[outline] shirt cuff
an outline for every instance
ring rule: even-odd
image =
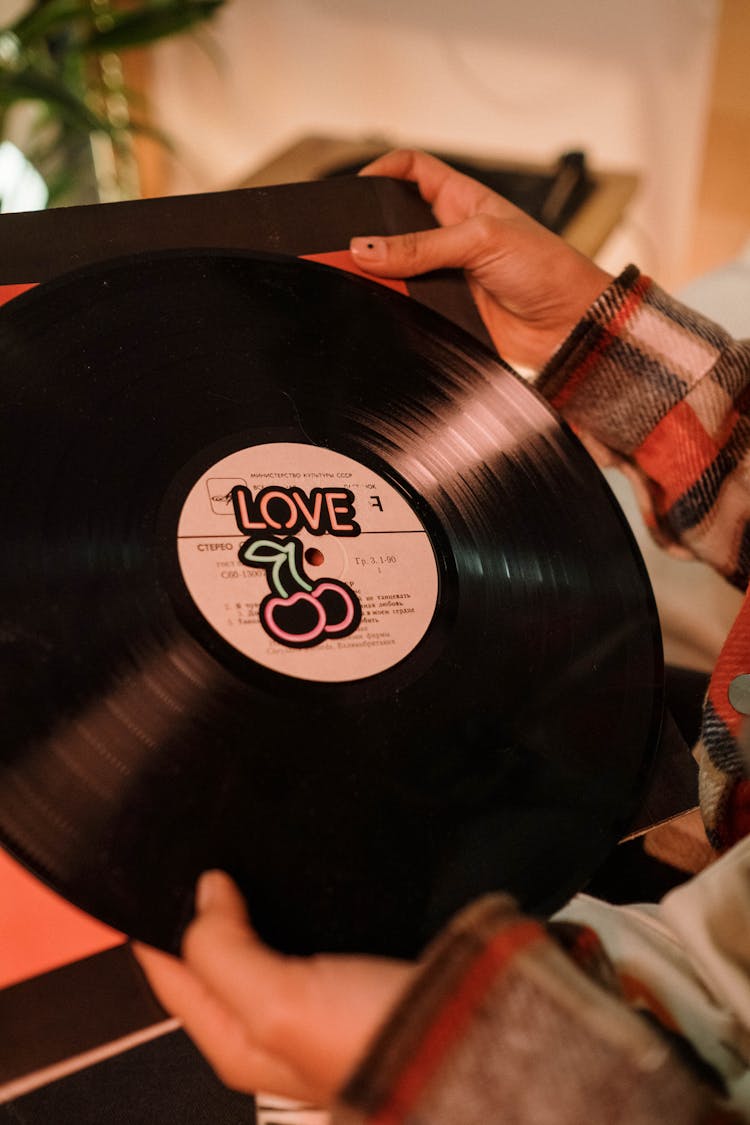
[[[436,1125],[481,1125],[498,1120],[531,1121],[554,1120],[557,1125],[576,1125],[589,1120],[617,1122],[670,1120],[671,1125],[692,1125],[705,1120],[714,1096],[677,1058],[662,1035],[624,1003],[582,972],[540,923],[519,914],[512,899],[501,895],[485,897],[462,912],[426,955],[419,975],[373,1044],[368,1055],[341,1094],[332,1116],[332,1125],[417,1125],[418,1121]]]

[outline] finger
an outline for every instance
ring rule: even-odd
[[[221,870],[208,870],[201,875],[196,888],[196,910],[199,915],[210,910],[218,911],[229,920],[246,929],[252,930],[244,898],[231,877]]]
[[[131,949],[158,1000],[167,1011],[180,1018],[193,999],[202,1001],[206,992],[205,988],[177,958],[151,947],[138,942],[131,942]]]
[[[502,244],[503,229],[501,222],[490,216],[478,215],[456,225],[392,236],[357,237],[351,240],[350,251],[356,263],[365,271],[383,276],[408,277],[446,267],[476,269],[481,265],[484,258],[497,255]]]
[[[442,225],[452,225],[481,212],[508,216],[517,212],[517,208],[482,184],[428,153],[410,149],[398,149],[388,153],[370,163],[360,170],[359,175],[392,177],[416,183],[423,199],[431,205],[436,218]]]
[[[180,1020],[185,1031],[225,1084],[234,1089],[251,1093],[259,1089],[302,1100],[322,1095],[322,1091],[315,1090],[282,1060],[254,1044],[238,1017],[225,1006],[189,968],[177,959],[152,948],[134,942],[132,950],[157,998],[164,1008]]]
[[[365,166],[359,172],[359,176],[381,176],[397,178],[417,183],[420,188],[420,193],[426,201],[432,203],[448,180],[462,175],[438,158],[422,151],[410,149],[396,149],[376,159]]]
[[[251,927],[241,894],[229,876],[221,872],[210,872],[201,879],[196,897],[197,915],[186,931],[183,941],[183,956],[186,964],[209,991],[241,1020],[256,1045],[272,1052],[285,1048],[289,1026],[294,1020],[300,994],[304,989],[304,963],[277,953],[263,944]]]

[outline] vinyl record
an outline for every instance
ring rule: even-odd
[[[321,265],[247,253],[186,251],[134,256],[70,274],[13,300],[0,314],[3,389],[0,407],[0,837],[32,871],[85,910],[141,940],[174,950],[192,913],[195,878],[206,868],[223,867],[239,881],[261,936],[285,951],[350,950],[413,956],[459,906],[487,890],[510,890],[529,911],[549,912],[579,888],[605,856],[632,814],[659,733],[662,671],[658,621],[642,560],[606,483],[579,443],[540,398],[471,337],[404,296]]]

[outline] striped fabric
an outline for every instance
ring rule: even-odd
[[[618,464],[637,481],[645,522],[662,546],[687,552],[711,565],[741,590],[747,590],[750,567],[750,342],[736,343],[724,330],[674,300],[631,265],[600,297],[541,375],[536,386],[573,426],[598,460]],[[702,734],[696,752],[700,767],[700,799],[706,829],[713,847],[723,850],[750,831],[750,785],[747,753],[742,751],[744,717],[730,705],[729,686],[738,675],[750,674],[750,599],[748,595],[720,654],[704,705]]]

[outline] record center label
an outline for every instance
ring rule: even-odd
[[[371,676],[392,667],[410,653],[426,633],[436,609],[439,583],[436,559],[428,533],[404,496],[378,474],[352,459],[327,449],[298,443],[268,443],[239,450],[213,464],[193,486],[182,507],[177,530],[178,558],[187,590],[204,617],[225,641],[254,661],[283,674],[312,681],[343,682]]]

